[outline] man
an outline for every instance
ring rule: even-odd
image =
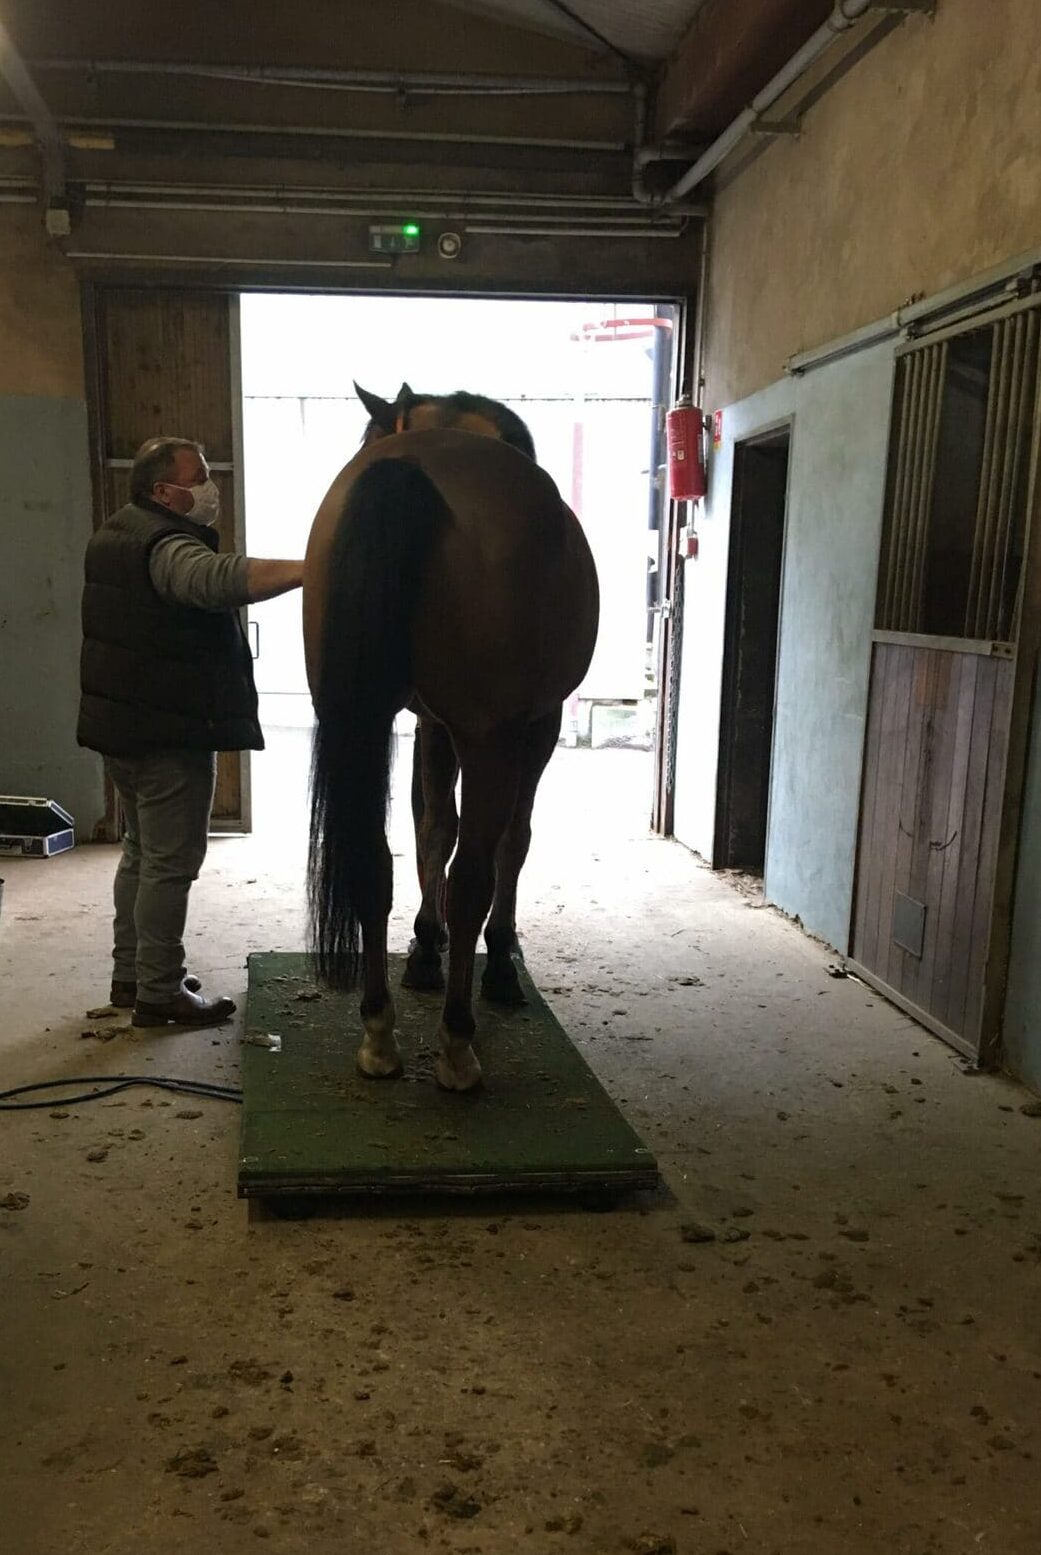
[[[112,1004],[132,1009],[135,1026],[202,1025],[225,1020],[236,1010],[231,998],[205,999],[196,978],[186,977],[183,941],[189,892],[205,857],[215,777],[215,751],[263,748],[250,650],[237,613],[242,606],[278,596],[302,585],[303,561],[252,559],[218,551],[219,494],[199,444],[182,438],[156,437],[143,444],[131,466],[130,502],[100,526],[88,544],[85,562],[79,743],[101,753],[126,817],[123,851],[114,886],[115,905]]]

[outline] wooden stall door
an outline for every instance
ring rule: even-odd
[[[975,1056],[981,1032],[987,951],[992,914],[1014,670],[1010,656],[934,646],[926,639],[919,646],[897,641],[876,641],[866,750],[853,947],[854,959],[962,1052]]]
[[[86,300],[92,336],[92,412],[95,473],[95,525],[128,501],[130,465],[137,448],[148,438],[162,433],[201,441],[221,495],[220,544],[222,551],[241,547],[243,530],[237,297],[227,293],[160,287],[95,287]],[[220,752],[211,830],[243,833],[250,830],[249,752]]]
[[[1036,513],[1041,483],[1041,292],[1031,279],[1021,295],[905,347],[898,356],[864,763],[852,940],[853,964],[912,1014],[968,1055],[992,1063],[998,1052],[1016,842],[1038,634],[1035,602],[1041,582]]]

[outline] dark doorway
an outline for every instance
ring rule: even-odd
[[[726,616],[714,867],[741,869],[761,876],[765,861],[774,707],[779,613],[790,435],[788,427],[736,445]]]

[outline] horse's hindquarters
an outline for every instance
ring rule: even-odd
[[[510,501],[476,535],[474,526],[457,516],[437,546],[418,611],[413,646],[414,685],[419,698],[435,717],[450,727],[479,732],[519,718],[530,720],[547,714],[573,691],[586,673],[595,646],[598,612],[598,588],[591,553],[578,522],[554,495],[553,509],[529,511]]]

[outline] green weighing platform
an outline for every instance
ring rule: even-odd
[[[403,1078],[382,1081],[363,1078],[354,1065],[361,1032],[357,993],[334,993],[314,985],[310,957],[296,952],[251,955],[242,1068],[243,1110],[238,1185],[240,1197],[353,1196],[587,1191],[609,1194],[659,1185],[656,1159],[620,1113],[521,967],[527,1005],[509,1010],[477,1001],[478,1036],[474,1043],[484,1068],[484,1086],[469,1094],[444,1093],[432,1075],[442,997],[401,989],[404,956],[389,958],[405,1070]]]

